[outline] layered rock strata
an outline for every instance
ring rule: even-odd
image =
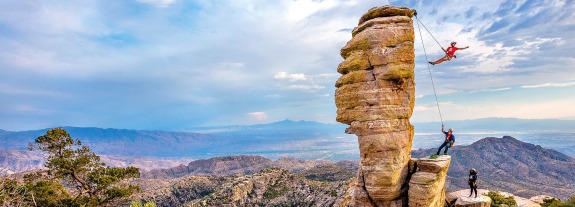
[[[408,202],[409,206],[426,207],[435,207],[444,206],[445,196],[445,184],[447,172],[450,165],[451,157],[449,156],[439,156],[438,158],[434,159],[425,158],[413,159],[415,171],[411,176],[409,183]]]
[[[336,82],[335,100],[337,108],[337,121],[351,126],[345,132],[356,134],[358,138],[361,159],[358,172],[357,181],[349,191],[350,197],[345,204],[352,206],[407,206],[408,175],[413,135],[413,127],[409,121],[413,111],[415,96],[414,67],[414,31],[412,19],[414,11],[404,7],[383,6],[372,9],[362,16],[357,27],[352,32],[353,37],[341,50],[341,56],[345,59],[338,67],[338,72],[343,75]]]

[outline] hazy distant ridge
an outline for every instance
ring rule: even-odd
[[[305,159],[346,160],[358,159],[356,135],[349,135],[344,133],[346,125],[340,124],[328,124],[309,121],[298,121],[284,120],[267,124],[205,127],[190,128],[185,132],[155,131],[118,129],[106,129],[90,127],[64,127],[70,134],[92,148],[97,153],[103,155],[137,156],[154,157],[173,157],[199,159],[219,156],[243,154],[248,155],[258,155],[273,159],[284,157],[293,157]],[[555,132],[559,133],[575,131],[575,120],[557,120],[551,119],[535,120],[504,118],[487,118],[474,120],[456,121],[446,121],[446,126],[455,129],[456,134],[460,135],[459,144],[465,143],[470,140],[477,140],[486,136],[481,134],[465,137],[463,133],[500,131],[505,132]],[[44,134],[48,129],[14,132],[0,130],[0,150],[27,150],[27,144],[39,136]],[[553,138],[553,140],[539,140],[537,135],[526,136],[522,135],[517,136],[520,140],[532,141],[548,148],[552,148],[571,155],[575,155],[575,151],[571,149],[575,144],[568,141],[572,139],[570,133],[555,137],[540,135],[544,138]],[[440,123],[415,123],[416,141],[414,148],[426,148],[435,146],[434,140],[440,137]],[[513,133],[503,133],[497,136],[510,135],[515,136]],[[418,135],[418,134],[431,133],[428,135]]]
[[[68,131],[73,138],[80,139],[82,143],[89,146],[98,154],[133,156],[181,157],[188,155],[191,147],[199,151],[205,148],[210,147],[219,142],[217,137],[210,135],[186,132],[149,131],[139,130],[111,129],[76,127],[63,127]],[[28,143],[33,142],[37,137],[45,134],[48,129],[14,132],[0,133],[0,150],[26,150]]]

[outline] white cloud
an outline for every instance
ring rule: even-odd
[[[526,85],[520,87],[522,88],[534,88],[551,87],[564,87],[575,86],[575,82],[566,82],[564,83],[548,83],[533,85]]]
[[[338,80],[336,79],[342,75],[338,73],[323,73],[325,74],[309,75],[310,79],[319,80],[323,81],[324,80],[331,80],[329,81]]]
[[[504,88],[488,89],[482,90],[478,90],[470,91],[469,93],[485,92],[491,92],[504,91],[509,90],[512,88],[510,87],[504,87]]]
[[[441,111],[443,120],[455,120],[474,119],[492,117],[511,117],[529,119],[542,119],[563,117],[575,114],[575,108],[571,106],[575,100],[571,98],[563,100],[535,102],[524,102],[520,103],[511,101],[505,102],[471,103],[440,103]],[[430,104],[419,104],[414,107],[414,113],[411,120],[415,122],[420,122],[439,121],[440,118],[437,106]]]
[[[325,88],[325,86],[319,85],[290,85],[286,87],[289,89],[294,89],[301,90],[307,92],[315,92]]]
[[[306,80],[305,74],[301,73],[290,74],[286,72],[279,72],[273,77],[276,79],[292,81]]]
[[[137,0],[140,2],[155,5],[159,7],[168,7],[173,4],[176,3],[176,0]]]
[[[208,123],[243,124],[247,116],[245,106],[269,110],[277,108],[286,108],[280,118],[275,110],[271,119],[281,119],[305,113],[307,119],[312,113],[326,114],[325,120],[335,120],[334,106],[332,98],[334,83],[338,78],[337,65],[342,60],[338,52],[352,36],[348,30],[356,26],[358,18],[370,8],[387,2],[352,0],[324,0],[268,1],[264,0],[216,1],[140,0],[133,1],[93,0],[62,3],[13,0],[0,1],[0,17],[4,24],[0,38],[1,87],[2,99],[11,100],[14,104],[41,103],[49,97],[64,96],[80,100],[93,100],[97,102],[83,105],[72,101],[60,101],[42,106],[59,113],[71,107],[80,119],[64,120],[72,124],[87,120],[110,120],[109,127],[162,128],[154,120],[177,120],[185,126]],[[481,108],[503,105],[495,93],[471,94],[467,92],[508,90],[522,85],[526,88],[564,87],[573,85],[575,59],[570,52],[574,46],[572,33],[573,5],[560,1],[554,1],[555,6],[564,12],[521,23],[521,15],[539,10],[507,12],[505,17],[491,17],[505,0],[487,1],[482,0],[448,1],[449,7],[441,6],[437,1],[393,1],[395,5],[405,4],[418,10],[421,19],[444,47],[451,41],[457,41],[460,46],[470,45],[469,49],[458,52],[458,59],[431,68],[439,101],[453,101],[459,105],[441,105],[448,119],[477,117],[483,114],[494,116],[507,110],[514,111],[512,104],[526,105],[531,103],[514,100],[496,113]],[[417,103],[429,103],[435,99],[424,60],[419,35],[416,34],[416,71]],[[497,34],[485,38],[479,33],[501,19],[511,19],[510,26],[500,26],[505,29],[518,24],[522,28],[496,30]],[[422,28],[429,59],[435,59],[443,55],[438,45]],[[437,109],[434,103],[429,105],[416,105],[414,116],[437,117]],[[114,111],[91,115],[93,105],[105,105],[110,103],[101,100],[114,100]],[[557,100],[567,100],[567,96],[549,88],[547,92]],[[6,121],[2,124],[27,128],[29,120],[20,122]],[[267,117],[265,112],[252,112],[251,117]],[[6,115],[1,120],[12,120],[19,116]],[[561,16],[557,21],[544,21],[553,16]],[[132,118],[132,114],[146,114],[146,117]],[[472,9],[474,15],[466,17],[465,12]],[[157,107],[172,110],[172,116]],[[178,129],[178,124],[163,124]],[[294,110],[295,105],[308,108]],[[475,100],[482,96],[482,105]],[[163,112],[150,115],[149,111]],[[568,113],[560,116],[574,116]]]
[[[268,119],[268,114],[265,112],[249,112],[251,113],[247,113],[250,118],[251,119],[257,121],[264,121]]]

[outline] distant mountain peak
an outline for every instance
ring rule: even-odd
[[[497,189],[501,191],[510,192],[519,196],[528,197],[544,194],[552,195],[555,197],[566,198],[575,193],[575,185],[572,181],[575,176],[575,158],[566,155],[551,149],[547,149],[535,144],[527,143],[510,136],[505,136],[501,138],[493,137],[483,138],[468,146],[455,146],[449,153],[454,161],[448,173],[451,182],[449,183],[448,190],[461,189],[467,186],[466,180],[460,178],[465,176],[470,168],[475,168],[484,181],[481,188]],[[435,153],[437,148],[412,151],[412,157],[425,157]]]

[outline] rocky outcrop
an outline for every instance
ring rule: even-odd
[[[352,32],[353,37],[341,50],[341,55],[345,60],[338,65],[338,72],[343,75],[336,82],[335,102],[337,107],[337,121],[351,126],[345,132],[356,134],[358,138],[360,154],[360,164],[356,181],[348,191],[348,196],[344,204],[350,206],[406,206],[408,202],[409,173],[410,153],[413,136],[413,127],[409,121],[413,111],[415,96],[414,67],[414,31],[412,19],[415,11],[404,7],[383,6],[372,9],[362,16],[357,27]],[[439,205],[445,177],[449,161],[447,161],[447,167],[443,166],[439,172],[429,172],[421,171],[415,176],[414,187],[418,191],[434,194],[428,198],[419,197],[416,203],[423,202],[430,202],[430,206]]]
[[[530,201],[535,203],[537,204],[541,204],[545,203],[545,200],[548,199],[557,199],[551,196],[543,195],[537,195],[539,196],[534,196],[528,199],[530,200]]]
[[[462,207],[489,207],[492,201],[489,197],[485,196],[491,191],[483,189],[478,189],[479,196],[477,198],[473,197],[469,197],[470,192],[467,188],[467,190],[461,190],[449,193],[446,196],[446,200],[449,205],[447,206]],[[533,197],[529,199],[517,196],[510,193],[504,192],[497,192],[504,197],[513,197],[518,207],[541,207],[540,203],[541,204],[544,202],[543,199],[548,198],[552,198],[554,197],[546,196],[542,195]]]
[[[446,155],[433,159],[428,158],[412,159],[417,170],[411,177],[409,183],[408,202],[409,206],[426,207],[444,206],[446,174],[450,165],[451,157]]]
[[[469,197],[470,193],[469,189],[465,190],[461,190],[453,192],[447,194],[445,199],[447,203],[447,206],[451,206],[456,207],[454,206],[463,207],[490,207],[492,202],[492,200],[488,197],[483,194],[488,194],[489,190],[478,189],[478,197],[472,196],[474,197]]]
[[[415,97],[414,66],[413,26],[412,21],[413,10],[403,7],[384,6],[372,9],[362,16],[358,26],[352,31],[353,37],[341,51],[341,55],[345,60],[338,66],[338,70],[342,75],[336,83],[335,101],[337,108],[337,121],[350,125],[346,133],[355,133],[358,137],[361,158],[357,182],[354,188],[352,198],[349,204],[359,206],[368,203],[377,206],[402,206],[405,201],[405,196],[407,188],[406,181],[408,175],[413,128],[409,121],[413,111]]]
[[[477,198],[473,197],[461,197],[455,202],[454,207],[490,207],[492,202],[492,201],[489,197],[485,196],[478,196]]]
[[[185,206],[226,206],[230,207],[237,206],[315,206],[339,206],[343,200],[348,181],[320,181],[310,180],[284,169],[276,168],[267,168],[253,175],[205,176],[191,176],[169,179],[140,179],[135,181],[143,190],[131,198],[145,202],[152,201],[160,207]]]
[[[194,175],[194,176],[207,175],[234,175],[238,174],[247,175],[256,173],[266,168],[276,167],[278,168],[287,169],[293,172],[298,172],[314,168],[325,165],[336,165],[337,167],[356,168],[355,162],[347,161],[342,161],[337,163],[333,163],[323,160],[305,160],[293,158],[280,158],[274,161],[270,159],[260,156],[241,155],[237,156],[228,156],[216,157],[191,161],[188,165],[180,165],[176,167],[165,169],[157,169],[147,172],[143,172],[141,178],[158,179],[176,178]],[[318,174],[313,172],[310,174]]]
[[[311,206],[337,206],[341,204],[345,190],[346,182],[328,182],[312,181],[305,179],[286,170],[277,168],[267,168],[256,174],[237,177],[230,182],[225,183],[220,186],[219,190],[203,198],[192,201],[185,204],[182,206]]]
[[[272,160],[259,156],[240,155],[242,156],[229,156],[215,157],[207,159],[194,160],[187,165],[182,165],[167,169],[161,169],[153,170],[149,172],[143,173],[142,178],[175,178],[193,175],[223,175],[246,174],[253,174],[265,168],[271,167],[273,163]]]

